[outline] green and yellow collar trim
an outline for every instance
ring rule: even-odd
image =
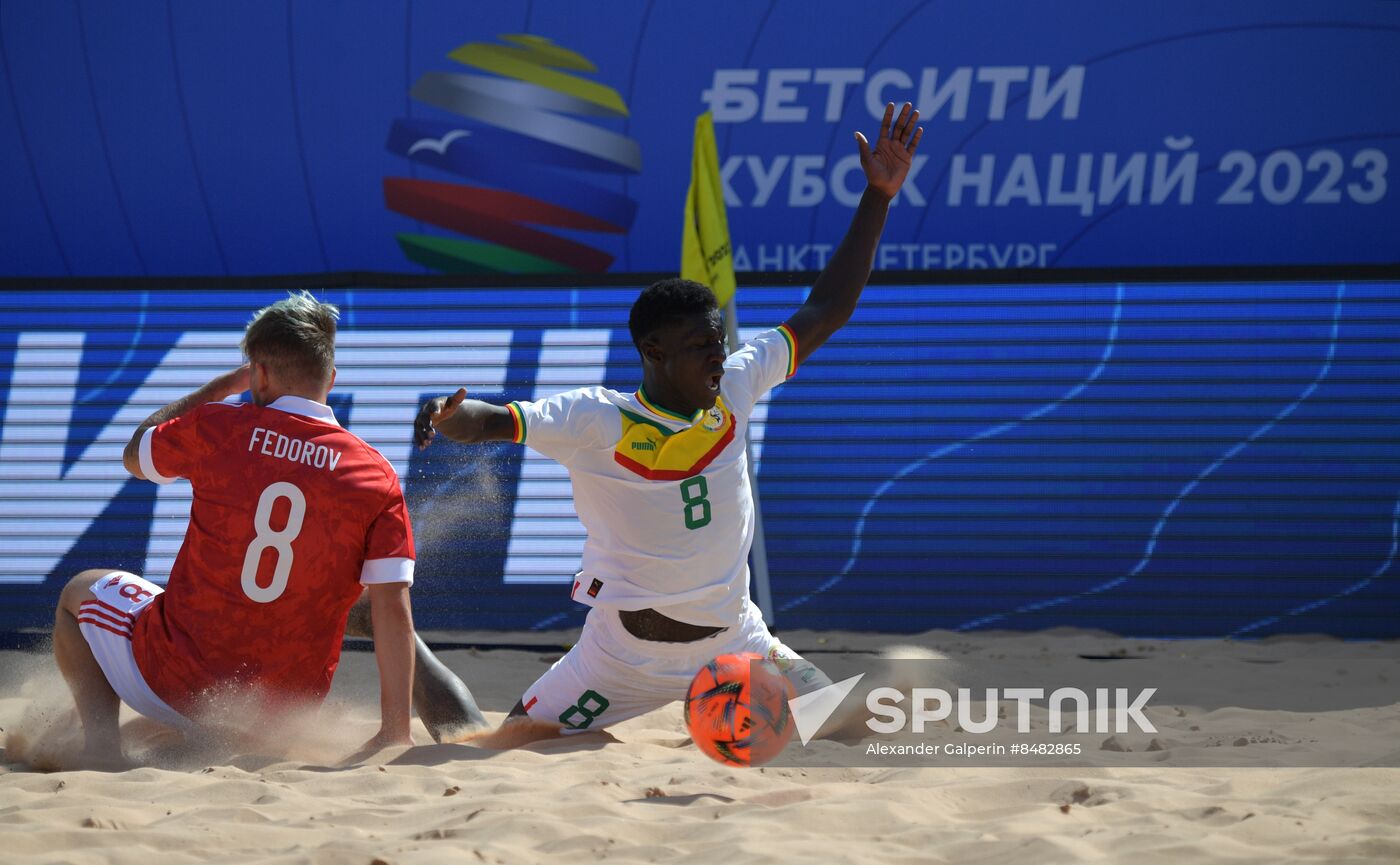
[[[661,417],[685,423],[695,423],[700,412],[695,415],[687,416],[660,406],[651,399],[645,392],[644,387],[639,386],[636,395],[638,402],[646,409]]]

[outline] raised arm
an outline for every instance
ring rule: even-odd
[[[917,127],[918,111],[906,102],[896,121],[894,103],[888,103],[878,138],[873,148],[860,132],[855,132],[867,185],[848,231],[814,284],[807,300],[786,322],[797,342],[797,362],[799,366],[817,348],[848,321],[854,310],[870,273],[890,202],[906,179],[923,130]]]
[[[476,400],[466,400],[466,391],[463,387],[450,397],[437,397],[427,401],[420,410],[414,422],[414,442],[420,450],[427,447],[439,431],[450,440],[466,443],[513,440],[515,431],[514,422],[508,409]]]
[[[123,451],[123,463],[128,472],[138,479],[147,479],[140,466],[140,442],[146,430],[187,413],[206,403],[220,401],[249,389],[250,372],[248,363],[236,369],[219,376],[197,390],[168,404],[151,415],[137,427]]]

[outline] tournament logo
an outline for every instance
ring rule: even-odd
[[[600,120],[629,117],[629,110],[616,90],[576,74],[597,72],[597,66],[581,55],[534,34],[500,35],[501,43],[470,42],[448,53],[448,58],[476,72],[426,72],[410,90],[415,102],[433,108],[443,119],[398,118],[392,123],[387,150],[412,162],[472,181],[461,183],[405,177],[384,177],[384,201],[390,210],[469,239],[434,234],[400,233],[396,237],[407,258],[429,268],[448,273],[600,273],[611,267],[613,255],[572,238],[579,233],[625,234],[634,223],[637,206],[632,198],[580,177],[580,172],[630,176],[641,171],[641,148],[635,140],[598,124]]]

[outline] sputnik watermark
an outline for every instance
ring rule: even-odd
[[[981,700],[977,700],[970,688],[958,688],[956,700],[945,688],[913,688],[909,697],[913,712],[906,712],[901,705],[907,696],[895,687],[874,688],[867,694],[866,707],[874,716],[865,723],[873,732],[887,734],[900,732],[908,726],[915,734],[924,732],[926,724],[946,720],[956,711],[958,725],[967,733],[990,733],[1001,724],[1001,699],[1015,700],[1017,707],[1016,732],[1031,733],[1031,700],[1047,700],[1045,689],[1038,688],[983,689]],[[1157,688],[1142,689],[1130,702],[1128,688],[1096,688],[1093,703],[1094,726],[1090,727],[1090,697],[1083,689],[1072,687],[1060,687],[1051,692],[1048,698],[1048,733],[1064,732],[1065,704],[1073,703],[1074,730],[1079,732],[1126,733],[1137,731],[1154,733],[1158,731],[1141,711]],[[974,706],[979,702],[984,706],[982,719],[973,718]]]
[[[790,737],[773,764],[792,766],[920,766],[951,763],[985,766],[1400,766],[1393,734],[1394,720],[1400,717],[1400,681],[1394,658],[1338,657],[1362,652],[1343,645],[1294,657],[1252,646],[1228,646],[1214,653],[1165,656],[1072,655],[1052,645],[1034,654],[960,658],[888,657],[872,660],[866,653],[834,652],[822,655],[820,668],[784,671],[800,696],[763,708],[773,719],[792,722],[778,734]]]
[[[876,687],[867,692],[865,706],[870,715],[865,724],[873,734],[893,734],[903,732],[924,733],[927,726],[955,717],[959,728],[966,733],[991,733],[1003,725],[1002,700],[1016,703],[1016,732],[1024,734],[1065,731],[1107,733],[1158,732],[1142,711],[1158,689],[1145,687],[1132,696],[1128,688],[1095,688],[1092,699],[1087,691],[1076,687],[1059,687],[1047,694],[1045,688],[981,688],[980,699],[971,688],[956,688],[956,696],[945,689],[916,687],[907,692],[893,687]],[[863,677],[863,673],[788,701],[801,743],[807,745]],[[1031,701],[1048,701],[1048,729],[1032,730]],[[1066,715],[1073,717],[1072,727],[1065,726]],[[982,706],[980,718],[974,716],[978,705]]]

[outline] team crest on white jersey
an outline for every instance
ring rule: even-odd
[[[703,424],[703,428],[708,431],[713,432],[721,428],[724,423],[724,415],[722,410],[717,406],[713,406],[706,412]]]

